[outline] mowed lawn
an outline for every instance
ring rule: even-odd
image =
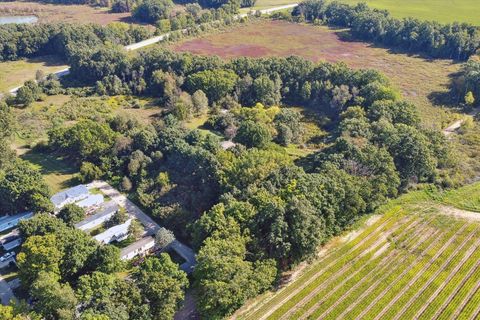
[[[52,154],[30,150],[19,156],[23,159],[27,161],[40,170],[43,176],[45,181],[48,185],[53,193],[55,193],[61,190],[69,187],[75,184],[75,174],[78,172],[68,162],[63,159]]]
[[[399,53],[393,53],[386,49],[365,43],[344,40],[346,30],[335,30],[324,27],[291,23],[280,21],[259,21],[229,29],[224,32],[182,41],[170,46],[175,50],[207,55],[216,55],[226,58],[246,56],[253,57],[298,55],[314,61],[344,62],[354,68],[372,68],[380,71],[389,77],[406,99],[417,105],[425,125],[438,128],[447,126],[455,116],[445,108],[441,108],[444,101],[442,97],[447,96],[449,82],[460,69],[460,64],[447,60],[431,60]]]
[[[425,319],[478,319],[480,310],[480,223],[466,219],[458,219],[442,214],[442,207],[421,197],[422,201],[402,205],[401,200],[389,206],[381,217],[369,219],[363,229],[346,237],[336,239],[326,246],[317,260],[311,264],[290,284],[276,292],[270,292],[252,301],[237,313],[233,318],[240,319]]]
[[[0,62],[0,93],[5,93],[12,89],[21,85],[26,81],[35,79],[36,70],[41,70],[46,74],[61,70],[67,66],[56,56],[44,56],[42,57],[15,61]]]
[[[413,17],[424,20],[433,20],[444,23],[459,22],[465,22],[480,26],[480,2],[477,0],[391,0],[339,0],[349,4],[355,4],[363,1],[373,8],[386,9],[395,17],[401,18],[406,17]]]

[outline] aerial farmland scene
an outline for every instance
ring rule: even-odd
[[[357,320],[480,319],[480,2],[471,0],[0,0],[0,320],[174,320],[221,319],[241,320],[334,319]]]

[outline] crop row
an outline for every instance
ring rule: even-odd
[[[334,292],[325,293],[324,297],[310,309],[310,317],[313,318],[328,316],[337,319],[340,315],[350,305],[348,298],[354,296],[357,298],[366,291],[380,278],[379,275],[385,275],[396,268],[404,262],[407,257],[402,250],[396,249],[391,244],[391,253],[382,260],[370,260],[369,267],[370,272],[361,274],[357,276],[351,281],[347,285],[343,286]],[[415,250],[424,240],[421,232],[425,230],[419,226],[416,229],[410,230],[397,239],[391,241],[395,241],[407,250]]]
[[[471,242],[472,238],[479,236],[477,225],[469,225],[466,231],[470,233],[462,239],[462,237],[456,238],[462,242],[449,247],[442,255],[424,274],[412,287],[410,287],[396,306],[402,305],[403,307],[397,313],[394,308],[395,320],[403,318],[411,319],[413,315],[417,312],[439,286],[441,286],[452,270],[459,264],[463,257],[465,252],[473,243]]]
[[[402,285],[396,290],[391,290],[397,293],[393,296],[379,314],[377,314],[375,318],[376,320],[385,319],[393,319],[399,312],[401,308],[409,299],[411,294],[419,290],[422,284],[430,278],[438,268],[438,263],[452,254],[458,246],[458,241],[460,236],[467,226],[464,224],[461,228],[456,231],[439,249],[434,252],[434,255],[423,263],[421,268],[411,275],[412,277],[408,279],[410,281],[401,281]]]
[[[406,264],[407,268],[398,275],[394,275],[388,278],[381,287],[383,287],[383,291],[373,294],[372,297],[376,297],[368,304],[366,304],[366,312],[362,312],[357,318],[361,319],[368,318],[372,318],[376,315],[382,312],[383,308],[386,311],[399,292],[407,285],[409,281],[422,271],[432,258],[437,255],[448,240],[454,238],[460,223],[456,222],[449,231],[443,233],[439,232],[435,237],[435,241],[424,251],[420,253],[420,256],[412,257],[410,263]]]
[[[326,319],[336,319],[347,318],[352,319],[359,315],[362,311],[366,311],[365,306],[370,304],[373,297],[378,297],[385,290],[389,283],[392,283],[400,274],[408,272],[410,266],[414,265],[415,262],[412,253],[418,250],[422,251],[427,250],[439,240],[434,236],[439,232],[433,231],[429,233],[419,229],[418,237],[411,236],[414,244],[401,250],[397,250],[400,254],[399,258],[392,261],[393,266],[385,271],[372,276],[364,281],[361,285],[347,295],[341,298],[343,301],[339,304],[326,315]]]
[[[480,265],[480,250],[475,250],[474,252],[465,263],[451,279],[445,287],[431,303],[427,307],[423,313],[421,318],[430,319],[438,319],[440,315],[451,302],[455,297],[463,286],[472,276],[479,267]]]
[[[290,296],[289,300],[271,314],[271,318],[278,318],[294,306],[313,290],[324,283],[338,272],[345,268],[346,265],[350,265],[354,263],[359,259],[364,256],[366,252],[380,241],[386,232],[390,232],[398,225],[398,221],[391,219],[380,228],[376,228],[375,231],[370,234],[351,249],[347,250],[346,254],[340,253],[344,250],[339,250],[335,255],[331,257],[331,261],[322,263],[322,268],[304,281],[308,281],[308,285],[304,286],[301,290]],[[296,282],[302,282],[300,280]]]
[[[266,302],[261,305],[262,306],[252,313],[246,315],[247,318],[258,319],[264,314],[275,307],[275,305],[280,304],[285,300],[287,300],[293,295],[314,280],[316,275],[324,270],[325,266],[328,266],[331,262],[335,260],[340,256],[347,254],[354,250],[358,249],[362,244],[373,236],[395,223],[395,219],[390,216],[385,215],[380,220],[368,227],[359,235],[333,252],[332,254],[327,254],[323,260],[317,262],[297,280],[283,289]]]
[[[353,272],[349,272],[347,269],[344,277],[342,273],[329,279],[329,285],[325,287],[318,287],[309,295],[310,297],[305,305],[297,304],[297,306],[284,316],[292,318],[299,319],[307,311],[313,308],[315,309],[315,304],[321,304],[329,297],[335,293],[340,289],[351,288],[350,283],[356,284],[366,274],[372,272],[380,264],[385,264],[385,259],[392,260],[396,253],[392,244],[393,238],[396,241],[402,242],[406,239],[410,239],[409,236],[413,229],[417,228],[419,224],[417,220],[411,223],[407,223],[397,227],[397,230],[394,230],[389,237],[385,237],[383,241],[378,245],[379,249],[375,248],[371,248],[368,252],[368,260],[363,264],[359,265],[359,267],[352,267]],[[290,313],[298,309],[296,313],[290,317]],[[388,242],[386,241],[392,239]]]
[[[415,319],[419,319],[423,314],[423,317],[432,316],[431,312],[439,309],[440,305],[444,300],[439,299],[443,293],[447,293],[450,285],[457,283],[452,279],[466,271],[464,270],[470,261],[473,265],[475,251],[476,253],[480,245],[480,234],[477,234],[477,239],[463,255],[459,261],[457,261],[459,257],[456,256],[454,261],[450,265],[454,268],[450,268],[443,273],[448,277],[440,276],[434,280],[434,284],[423,294],[429,296],[428,300],[423,300],[421,296],[418,300],[422,302],[421,308],[410,318]],[[434,286],[436,291],[431,292]]]

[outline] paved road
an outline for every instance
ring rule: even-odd
[[[146,214],[137,206],[122,194],[107,183],[103,181],[95,181],[86,186],[89,188],[96,188],[109,197],[119,205],[126,208],[129,213],[135,216],[145,227],[147,235],[156,236],[157,231],[162,227]],[[181,265],[181,269],[188,273],[192,272],[196,263],[195,254],[193,250],[176,239],[175,241],[170,244],[170,248],[176,251],[186,262]]]

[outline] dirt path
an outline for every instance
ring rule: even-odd
[[[462,125],[466,120],[469,117],[473,117],[479,113],[480,113],[480,109],[475,109],[466,115],[461,119],[458,120],[454,122],[450,125],[442,130],[443,134],[447,137],[451,135],[457,131]]]
[[[441,206],[439,212],[441,214],[451,216],[456,218],[460,218],[472,221],[479,222],[480,222],[480,213],[464,210],[453,207],[447,206]]]

